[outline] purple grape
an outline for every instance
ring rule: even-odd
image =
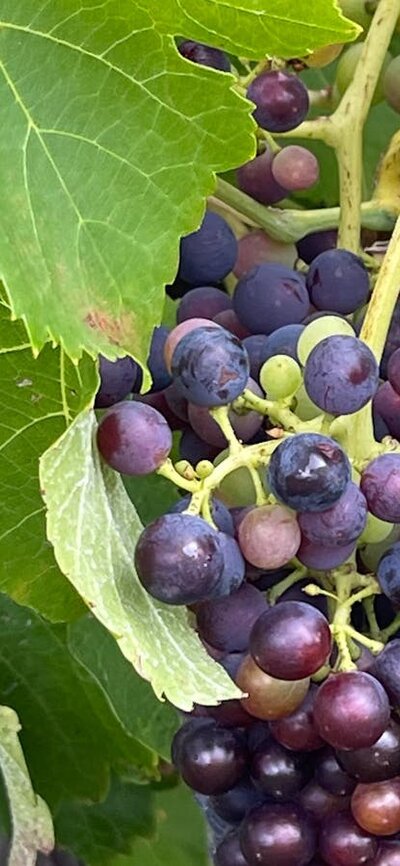
[[[242,325],[233,309],[226,309],[216,315],[213,320],[214,323],[219,325],[224,328],[235,336],[242,340],[249,336],[250,332]]]
[[[152,596],[168,604],[191,604],[212,597],[217,590],[223,574],[224,558],[217,531],[198,516],[180,514],[167,514],[158,518],[146,527],[139,538],[135,553],[135,566],[141,583]]]
[[[315,404],[324,411],[334,415],[351,414],[365,406],[374,395],[378,387],[379,379],[379,369],[374,355],[367,345],[356,337],[345,335],[328,336],[313,348],[306,362],[304,374],[304,384],[308,395]]]
[[[222,551],[224,560],[224,567],[220,582],[214,593],[214,598],[225,597],[237,591],[241,586],[245,578],[246,564],[237,541],[230,535],[220,532],[219,537],[220,547]],[[223,599],[227,604],[227,598]]]
[[[179,748],[174,750],[177,756],[177,767],[185,782],[192,788],[202,794],[211,795],[224,793],[234,786],[244,776],[248,754],[244,738],[242,734],[231,729],[220,727],[214,721],[206,724],[192,728],[179,742]]]
[[[268,336],[264,334],[253,334],[243,340],[243,345],[248,354],[250,366],[250,375],[252,379],[257,381],[259,376],[260,370],[264,363],[269,356],[268,351]]]
[[[300,514],[298,520],[303,537],[317,546],[333,547],[354,544],[365,528],[367,517],[367,504],[364,496],[356,484],[350,482],[343,494],[332,507],[320,513],[306,512]]]
[[[256,786],[266,795],[277,801],[286,801],[297,795],[309,780],[312,773],[312,768],[308,762],[308,768],[304,757],[286,749],[278,743],[272,740],[263,743],[257,748],[252,756],[251,769],[251,776]]]
[[[372,406],[372,415],[373,425],[374,437],[376,441],[381,442],[385,437],[390,436],[390,432],[388,427],[386,423],[376,409],[374,403],[380,389],[378,388],[377,394],[375,395],[374,400]]]
[[[387,549],[381,558],[379,562],[376,574],[382,591],[392,604],[394,609],[397,610],[400,608],[400,541]]]
[[[296,243],[299,256],[306,264],[310,264],[318,255],[326,250],[335,249],[337,242],[337,229],[333,229],[310,233]]]
[[[241,652],[248,649],[251,630],[255,622],[267,608],[264,596],[256,589],[249,584],[245,584],[235,592],[225,598],[207,601],[201,604],[196,608],[197,626],[200,636],[213,646],[226,652]]]
[[[172,359],[174,352],[181,339],[195,329],[203,326],[217,328],[220,326],[211,320],[198,317],[190,319],[186,320],[175,326],[169,334],[165,343],[164,350],[164,357],[168,370],[171,371]]]
[[[298,362],[297,350],[297,346],[299,338],[304,329],[304,324],[288,324],[277,329],[267,337],[268,342],[266,346],[267,354],[265,360],[272,356],[280,354],[287,355]]]
[[[264,333],[268,335],[285,325],[301,322],[309,310],[309,298],[303,276],[288,267],[275,263],[265,263],[255,267],[239,280],[236,286],[233,301],[234,309],[240,320],[254,334]]]
[[[300,562],[309,568],[319,570],[328,570],[336,568],[348,560],[356,547],[353,543],[345,546],[337,547],[329,547],[320,545],[316,545],[303,538],[302,542],[298,550],[296,555]]]
[[[355,821],[349,812],[342,812],[329,817],[322,826],[319,844],[320,852],[325,862],[330,866],[362,866],[371,860],[378,850],[378,843],[376,839],[361,828]]]
[[[151,391],[144,394],[136,394],[132,395],[132,401],[143,403],[150,406],[161,414],[170,426],[171,431],[182,430],[184,425],[180,418],[171,410],[166,400],[165,394],[167,389],[163,391]]]
[[[390,357],[388,364],[388,378],[391,385],[395,392],[400,396],[400,350],[396,349]]]
[[[169,455],[172,445],[172,436],[171,431],[166,421],[161,414],[150,406],[140,402],[122,402],[116,404],[108,410],[100,421],[97,433],[97,443],[99,451],[106,463],[119,472],[129,475],[146,475],[152,473],[162,465]]]
[[[172,378],[167,369],[164,357],[164,349],[167,338],[170,332],[168,328],[162,326],[154,328],[147,364],[153,380],[152,387],[152,391],[161,391],[168,387],[172,382]]]
[[[390,717],[390,709],[388,697],[382,685],[370,674],[360,671],[351,671],[332,675],[320,686],[314,705],[314,719],[320,735],[332,746],[339,749],[356,749],[371,746],[384,732]]]
[[[391,523],[400,523],[400,454],[393,453],[381,454],[369,463],[361,476],[360,486],[368,504],[369,511],[377,517]]]
[[[226,405],[231,402],[242,393],[246,386],[249,375],[249,362],[247,353],[238,339],[223,329],[202,327],[190,332],[180,340],[174,351],[172,358],[172,374],[182,393],[190,402],[207,407]]]
[[[115,361],[111,361],[99,355],[100,386],[96,395],[95,404],[95,408],[107,408],[125,399],[136,387],[140,387],[142,375],[140,367],[131,357],[127,356],[120,358]]]
[[[285,132],[295,128],[306,118],[309,108],[309,98],[307,89],[303,82],[296,76],[280,70],[264,72],[252,81],[247,91],[247,97],[257,105],[253,115],[259,126],[271,132]]]
[[[261,792],[255,788],[251,781],[245,778],[238,782],[234,787],[224,794],[214,796],[210,798],[209,804],[219,817],[232,824],[241,822],[249,810],[262,803],[265,798]]]
[[[400,304],[397,303],[393,313],[391,322],[387,336],[384,350],[381,362],[381,374],[383,378],[387,378],[388,363],[390,358],[394,351],[400,348]]]
[[[371,747],[354,750],[337,750],[337,757],[340,764],[347,773],[359,782],[364,783],[380,782],[398,776],[400,772],[400,727],[392,718],[381,736]]]
[[[328,621],[318,610],[303,602],[287,601],[273,607],[262,614],[253,626],[250,638],[250,652],[257,665],[268,674],[278,679],[297,680],[311,676],[325,664],[332,650],[332,640]],[[290,643],[286,638],[290,634]]]
[[[199,461],[206,460],[213,462],[220,452],[221,448],[216,448],[198,437],[196,433],[189,427],[183,431],[179,445],[179,458],[187,461],[195,467]]]
[[[373,399],[373,409],[379,416],[387,427],[388,433],[385,435],[390,435],[396,439],[400,439],[400,396],[393,388],[389,381],[380,385]]]
[[[297,257],[296,252],[296,247],[292,244],[284,243],[273,238],[261,229],[255,229],[242,236],[238,242],[238,256],[233,271],[234,275],[238,278],[240,278],[255,266],[267,262],[277,262],[292,267]]]
[[[178,49],[181,55],[192,62],[221,71],[230,72],[230,62],[228,57],[222,50],[197,42],[190,40],[185,40],[178,45]]]
[[[400,839],[390,840],[380,841],[377,855],[368,863],[368,866],[400,866]]]
[[[384,687],[389,697],[391,702],[396,708],[400,708],[400,639],[396,639],[388,643],[375,659],[369,671]]]
[[[241,850],[239,835],[236,831],[232,831],[227,834],[217,848],[215,853],[214,862],[215,866],[248,866],[248,862],[245,858]]]
[[[338,761],[333,750],[327,748],[316,757],[315,778],[319,785],[333,795],[343,797],[351,795],[355,788],[356,783],[341,766]],[[345,753],[350,755],[350,752]]]
[[[180,303],[177,312],[177,323],[179,324],[186,320],[194,318],[201,318],[213,320],[216,315],[225,310],[232,308],[232,302],[230,297],[222,290],[211,286],[203,286],[192,289],[185,294]]]
[[[324,744],[324,742],[317,732],[314,722],[313,713],[314,702],[318,687],[312,684],[303,702],[291,715],[276,721],[270,723],[270,729],[273,736],[281,745],[290,750],[308,752],[320,749]]]
[[[237,242],[234,234],[227,222],[217,214],[207,211],[199,229],[181,239],[179,276],[192,285],[199,286],[213,284],[225,278],[232,270],[237,257]]]
[[[280,186],[275,180],[272,173],[272,169],[273,153],[267,147],[264,152],[242,166],[237,170],[237,179],[238,187],[244,192],[260,203],[267,205],[272,205],[283,199],[287,194],[287,190]]]
[[[319,179],[319,165],[317,157],[308,149],[298,145],[290,145],[281,149],[274,157],[272,165],[272,173],[276,181],[290,191],[303,190],[307,189],[314,185]]]
[[[234,536],[234,528],[233,519],[227,507],[217,498],[213,498],[211,501],[211,512],[213,520],[216,525],[218,530],[229,535]],[[190,494],[187,494],[176,502],[168,509],[169,513],[182,513],[188,508],[191,498]]]
[[[174,414],[177,417],[184,423],[188,423],[188,401],[182,396],[176,383],[172,381],[172,384],[165,389],[164,394],[166,402],[169,408]]]
[[[323,788],[313,779],[300,793],[299,802],[303,809],[313,817],[318,823],[322,823],[326,818],[341,811],[348,809],[350,804],[350,798],[335,795]],[[316,866],[323,866],[322,861],[317,860]],[[313,866],[314,860],[310,866]]]
[[[313,305],[320,310],[327,310],[344,314],[352,313],[361,305],[366,303],[369,293],[369,279],[368,272],[361,258],[353,253],[344,249],[333,249],[321,253],[312,261],[306,279],[306,283]]]
[[[250,866],[304,866],[309,863],[316,849],[316,838],[313,823],[298,805],[289,804],[266,804],[251,811],[245,818],[240,831],[240,838],[242,850]]]
[[[293,510],[318,512],[326,510],[342,496],[351,478],[351,468],[347,457],[342,449],[333,439],[319,434],[301,433],[286,439],[278,446],[271,456],[267,476],[267,486],[277,498]]]
[[[189,420],[195,433],[205,441],[221,450],[225,449],[228,443],[221,429],[210,413],[207,407],[197,406],[189,403]],[[263,422],[263,416],[253,410],[247,411],[240,414],[233,409],[229,409],[229,418],[234,431],[238,439],[244,442],[249,441],[260,428]],[[249,379],[246,386],[255,396],[264,397],[263,393],[259,386],[251,379]]]

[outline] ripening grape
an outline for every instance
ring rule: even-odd
[[[359,782],[367,783],[384,781],[400,775],[400,725],[391,718],[389,723],[379,739],[369,747],[349,750],[337,750],[337,757],[340,764],[349,775]]]
[[[343,546],[355,543],[365,527],[367,518],[367,501],[357,485],[351,482],[346,488],[342,496],[328,509],[320,513],[310,512],[305,512],[299,515],[299,524],[303,537],[314,544],[328,547]]]
[[[290,145],[281,149],[274,157],[272,165],[272,173],[276,181],[290,191],[307,189],[314,185],[319,179],[319,165],[317,157],[309,150],[298,145]]]
[[[171,368],[172,357],[179,342],[185,335],[197,328],[204,326],[217,328],[219,325],[207,319],[201,318],[193,318],[182,322],[171,331],[168,336],[164,346],[164,359],[169,372]],[[176,388],[172,382],[171,389]],[[182,419],[187,420],[187,416]]]
[[[304,279],[302,275],[283,265],[269,262],[254,267],[237,282],[233,298],[234,309],[239,318],[250,331],[255,334],[263,333],[268,334],[285,325],[301,322],[309,308],[309,298]]]
[[[376,544],[384,540],[391,532],[393,528],[393,524],[381,520],[373,515],[372,513],[368,512],[366,524],[364,529],[359,539],[359,544]]]
[[[315,50],[309,55],[305,56],[305,62],[308,67],[320,69],[323,68],[331,63],[339,56],[343,49],[343,44],[333,44],[331,45],[327,45]],[[351,14],[349,17],[356,21]]]
[[[283,71],[274,70],[262,73],[252,81],[247,91],[247,98],[254,102],[256,106],[253,115],[259,126],[271,132],[285,132],[298,126],[306,117],[309,107],[308,91],[304,83],[296,76]]]
[[[351,811],[359,826],[368,832],[376,836],[390,836],[400,831],[400,778],[395,778],[384,781],[357,785],[351,800]]]
[[[382,591],[392,604],[396,611],[400,606],[400,543],[398,542],[387,549],[381,558],[378,565],[376,575]]]
[[[327,337],[337,335],[341,335],[354,336],[354,330],[350,323],[345,319],[334,315],[327,315],[316,318],[305,327],[302,333],[299,337],[297,348],[299,360],[304,366],[312,351],[319,343]]]
[[[384,72],[383,87],[384,97],[393,110],[399,113],[400,109],[399,81],[400,69],[400,56],[397,56],[388,63]]]
[[[392,523],[400,523],[400,454],[393,453],[381,454],[370,462],[362,474],[360,486],[366,499],[371,513],[382,520]]]
[[[200,318],[212,320],[219,313],[232,307],[232,303],[230,298],[226,293],[219,289],[211,286],[200,286],[189,291],[184,295],[179,304],[177,312],[177,324],[195,318]]]
[[[239,168],[237,172],[237,181],[239,189],[259,202],[266,205],[271,205],[276,203],[283,199],[287,194],[287,190],[281,187],[275,180],[272,174],[272,169],[273,153],[268,147],[263,152]]]
[[[271,739],[270,741],[265,741],[252,753],[250,773],[255,785],[266,795],[274,800],[282,802],[289,800],[296,796],[309,780],[313,769],[303,755],[290,751]]]
[[[179,44],[178,49],[181,55],[192,62],[226,72],[230,72],[230,62],[228,57],[222,50],[197,42],[190,40],[184,40]]]
[[[268,674],[277,678],[291,680],[299,680],[312,675],[326,663],[332,649],[332,640],[328,621],[316,608],[304,602],[286,601],[274,606],[261,615],[254,624],[250,637],[250,652],[257,665]],[[290,634],[290,642],[286,639]]]
[[[242,705],[250,715],[263,720],[277,720],[293,713],[302,702],[307,694],[310,682],[309,678],[290,682],[271,677],[259,668],[250,656],[246,656],[239,669],[236,678],[237,685],[249,696],[242,700]]]
[[[223,503],[217,498],[215,497],[210,500],[210,505],[212,518],[217,527],[220,531],[229,535],[234,536],[234,530],[233,519],[229,511]],[[180,499],[168,508],[169,513],[181,513],[187,510],[190,503],[191,495],[188,494],[180,498]]]
[[[259,380],[262,387],[267,394],[269,399],[276,400],[280,400],[292,396],[298,389],[302,381],[302,375],[300,367],[295,360],[287,355],[277,354],[265,361],[260,370],[259,376]]]
[[[255,622],[267,608],[264,596],[254,587],[246,583],[228,597],[208,601],[198,605],[196,609],[197,627],[200,636],[213,646],[226,652],[241,652],[248,649],[251,630]]]
[[[173,353],[171,367],[173,377],[182,393],[189,401],[197,405],[211,407],[226,405],[231,402],[242,393],[246,386],[249,375],[249,362],[247,353],[238,339],[222,328],[204,327],[195,329],[181,338]]]
[[[371,860],[378,850],[378,841],[358,825],[350,813],[345,811],[331,816],[323,822],[319,842],[319,849],[325,862],[330,866],[362,866]]]
[[[140,387],[141,379],[141,370],[139,366],[131,357],[127,356],[111,361],[100,355],[99,363],[100,386],[95,399],[95,408],[107,408],[125,399],[129,393]]]
[[[363,47],[362,43],[357,43],[349,47],[342,53],[337,66],[335,83],[341,96],[342,96],[349,86],[353,79],[356,67],[357,67]],[[389,66],[391,59],[391,55],[387,51],[372,100],[372,105],[376,104],[383,100],[384,96],[384,81],[385,73]]]
[[[190,728],[184,737],[180,739],[178,748],[173,750],[176,756],[177,766],[185,782],[196,791],[208,795],[222,793],[233,787],[241,778],[244,774],[248,755],[244,737],[241,733],[231,729],[220,727],[216,722],[211,722]]]
[[[99,451],[106,463],[119,472],[129,475],[147,475],[159,468],[169,455],[172,445],[172,436],[170,428],[162,415],[150,406],[140,402],[122,402],[116,404],[107,410],[100,422],[97,433],[97,443]]]
[[[315,727],[313,716],[313,710],[317,687],[312,684],[303,702],[291,715],[276,721],[270,723],[270,729],[275,739],[286,748],[291,750],[308,752],[320,749],[324,744]]]
[[[241,847],[246,859],[251,866],[307,866],[316,850],[316,833],[313,823],[300,807],[291,803],[287,804],[267,804],[254,808],[244,820],[240,832]]]
[[[280,505],[266,505],[249,511],[240,524],[238,533],[240,548],[247,561],[259,568],[273,569],[282,566],[292,558],[297,552],[301,539],[299,527],[295,515],[287,509]]]
[[[327,310],[344,314],[352,313],[358,307],[366,303],[369,293],[369,281],[368,272],[361,258],[353,253],[343,249],[336,249],[323,252],[314,259],[310,266],[306,279],[306,283],[312,304],[320,310]]]
[[[238,244],[238,257],[232,272],[239,278],[241,277],[255,266],[265,262],[277,262],[292,268],[297,257],[296,247],[292,244],[284,243],[271,237],[264,231],[259,228],[248,233],[239,239]]]

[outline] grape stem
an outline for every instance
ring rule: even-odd
[[[235,401],[234,406],[239,408],[252,409],[271,418],[274,423],[282,425],[283,428],[289,432],[320,432],[324,426],[325,417],[323,413],[310,421],[301,421],[283,401],[273,401],[259,397],[248,389],[245,389],[242,395]]]
[[[303,566],[300,566],[272,587],[267,594],[268,601],[273,606],[283,593],[305,577],[307,573],[307,569]]]
[[[337,604],[331,627],[332,635],[336,642],[339,654],[335,669],[347,671],[354,669],[356,666],[352,658],[349,642],[355,641],[368,647],[371,651],[376,653],[382,650],[384,644],[361,634],[350,625],[351,611],[354,604],[380,592],[379,583],[372,577],[367,577],[367,585],[352,594],[352,589],[359,585],[361,577],[355,570],[349,571],[349,564],[331,573],[336,590],[337,598]]]
[[[196,480],[189,480],[181,476],[174,467],[172,461],[168,458],[156,471],[157,474],[166,478],[179,488],[183,489],[191,493],[194,493],[200,489],[200,481]]]
[[[210,409],[210,413],[214,420],[220,428],[228,443],[230,454],[236,454],[240,453],[243,447],[236,436],[229,417],[229,407],[225,406],[222,406]]]
[[[390,624],[384,629],[380,631],[380,636],[382,641],[386,643],[391,636],[395,635],[400,628],[400,613],[398,613]]]

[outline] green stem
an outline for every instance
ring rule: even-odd
[[[156,471],[156,473],[166,478],[178,487],[192,493],[194,493],[200,489],[200,482],[196,480],[191,481],[184,478],[176,471],[171,460],[168,458]]]
[[[271,588],[267,594],[269,603],[273,605],[283,593],[305,577],[307,570],[304,566],[300,566],[285,578],[280,581]]]
[[[394,309],[398,298],[400,281],[399,277],[400,269],[400,218],[399,216],[393,233],[378,277],[374,289],[363,324],[360,337],[371,349],[379,362],[381,358]]]
[[[355,640],[356,642],[365,646],[372,652],[377,654],[377,653],[381,652],[385,645],[380,641],[368,638],[368,637],[360,633],[355,629],[349,625],[345,625],[345,631],[347,635]]]
[[[301,421],[289,407],[282,401],[273,401],[259,397],[246,388],[242,395],[235,401],[235,405],[241,408],[253,409],[259,413],[267,416],[275,423],[281,425],[287,432],[321,432],[326,417],[322,414],[309,421]]]
[[[226,405],[209,410],[211,415],[220,428],[227,441],[229,448],[229,454],[237,454],[241,451],[243,447],[237,438],[229,418],[229,409]]]
[[[398,613],[390,624],[384,629],[380,631],[380,636],[383,642],[387,642],[388,639],[394,635],[395,635],[400,628],[400,613]]]
[[[216,192],[213,198],[226,204],[238,215],[252,224],[264,229],[272,238],[288,243],[296,242],[307,234],[316,231],[335,228],[339,225],[340,215],[340,207],[324,208],[305,211],[296,209],[282,209],[264,206],[221,178],[217,178]],[[394,206],[392,210],[387,206],[382,206],[378,201],[370,201],[362,204],[361,209],[361,222],[364,227],[379,231],[391,231],[398,215]]]
[[[380,635],[380,631],[375,612],[374,599],[373,597],[369,597],[364,600],[363,604],[368,623],[371,636],[374,640],[378,640]]]
[[[257,507],[261,507],[268,503],[268,496],[263,486],[257,467],[247,463],[247,468],[250,474],[253,484],[255,492],[256,499],[256,503]]]

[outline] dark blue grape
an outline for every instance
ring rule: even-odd
[[[250,866],[244,856],[241,849],[239,836],[237,832],[232,831],[226,835],[217,847],[214,858],[214,862],[215,866]]]
[[[309,568],[319,570],[329,570],[338,567],[348,560],[354,551],[355,547],[354,543],[338,547],[331,547],[313,544],[304,538],[296,555],[300,562]]]
[[[337,239],[337,230],[335,229],[310,233],[296,243],[299,256],[306,264],[310,264],[318,255],[326,250],[333,249],[336,247]]]
[[[182,393],[190,402],[207,407],[227,405],[240,395],[246,387],[249,375],[249,362],[247,353],[238,338],[219,327],[200,327],[185,335],[179,342],[174,351],[172,358],[172,374]]]
[[[233,519],[227,507],[217,498],[213,498],[211,501],[211,511],[212,517],[218,529],[222,532],[232,536],[234,535],[234,528]],[[169,513],[181,513],[186,510],[192,497],[188,493],[172,505],[169,509]]]
[[[256,789],[249,779],[243,779],[229,791],[224,794],[218,795],[211,798],[209,804],[219,817],[232,824],[238,823],[243,820],[248,811],[263,802],[264,798],[262,793]]]
[[[242,166],[237,170],[237,179],[238,187],[244,192],[260,203],[267,205],[272,205],[286,197],[288,191],[279,185],[275,180],[272,173],[272,169],[273,153],[268,147],[264,152]]]
[[[309,269],[306,279],[306,283],[312,303],[320,310],[327,310],[345,314],[351,313],[367,301],[369,293],[369,281],[368,272],[361,258],[349,251],[340,248],[323,252],[314,259]]]
[[[321,787],[328,791],[336,796],[350,796],[354,790],[356,783],[340,765],[333,750],[329,748],[326,748],[316,756],[315,778]]]
[[[263,72],[252,81],[247,91],[247,97],[256,104],[256,108],[253,115],[259,126],[271,132],[285,132],[298,126],[305,118],[309,109],[309,98],[306,86],[298,77],[281,70]]]
[[[213,646],[226,652],[241,652],[247,650],[249,643],[251,630],[256,621],[267,608],[265,599],[260,591],[248,584],[244,584],[237,591],[225,598],[204,602],[196,608],[197,626],[200,636]]]
[[[260,369],[269,356],[267,347],[268,343],[268,337],[264,334],[255,334],[245,338],[243,341],[243,345],[248,354],[250,366],[250,374],[251,378],[257,381],[259,376]]]
[[[135,553],[135,565],[140,581],[147,591],[156,598],[168,604],[191,604],[212,597],[217,589],[223,573],[224,557],[220,546],[218,532],[200,517],[181,514],[166,514],[154,521],[145,528],[138,541]]]
[[[189,319],[196,318],[201,318],[213,320],[216,315],[221,312],[232,308],[232,302],[230,296],[220,289],[210,286],[203,286],[192,289],[184,295],[180,303],[177,312],[177,322],[178,324]]]
[[[96,395],[95,404],[95,408],[107,408],[121,401],[128,396],[128,394],[140,386],[142,375],[140,367],[131,357],[127,356],[120,358],[115,361],[111,361],[99,355],[100,386]]]
[[[271,457],[267,473],[267,484],[276,497],[290,508],[299,511],[324,511],[336,502],[343,494],[351,478],[351,469],[349,461],[341,447],[331,438],[317,434],[301,433],[286,439],[276,448]]]
[[[387,428],[386,435],[390,435],[396,439],[400,439],[400,396],[393,388],[389,381],[380,385],[373,398],[373,409],[383,421]]]
[[[228,57],[222,50],[197,42],[190,40],[184,40],[179,44],[178,49],[181,55],[192,62],[221,71],[230,72],[230,62]]]
[[[236,260],[238,250],[236,238],[228,223],[221,217],[211,211],[207,211],[200,227],[197,231],[181,239],[179,276],[194,286],[198,286],[212,284],[220,281],[232,270]]]
[[[275,355],[279,354],[288,355],[298,362],[297,349],[297,344],[300,336],[304,328],[304,324],[289,324],[281,327],[276,330],[267,337],[267,343],[266,347],[267,353],[265,360]]]
[[[374,437],[376,441],[381,442],[385,437],[390,436],[390,432],[388,427],[386,423],[383,419],[380,414],[376,409],[373,401],[372,409],[373,429],[374,433]],[[380,389],[378,388],[377,395]]]
[[[285,325],[301,322],[307,314],[309,309],[309,298],[304,279],[302,275],[283,265],[268,262],[254,267],[243,277],[238,281],[233,298],[234,309],[240,320],[254,334],[269,334]]]
[[[376,392],[379,382],[379,369],[374,355],[367,345],[356,337],[344,335],[326,337],[313,348],[306,362],[304,374],[304,385],[311,400],[323,410],[333,415],[352,414],[366,405]]]
[[[181,460],[186,460],[195,467],[199,461],[206,460],[213,462],[216,457],[220,453],[220,449],[215,447],[201,439],[189,426],[182,433],[179,445],[179,456]]]
[[[116,404],[108,410],[100,421],[97,433],[97,444],[102,457],[111,467],[119,472],[129,475],[147,475],[159,468],[169,455],[172,445],[172,434],[167,422],[161,414],[150,406],[140,402],[122,402]]]
[[[388,378],[391,385],[394,390],[400,395],[400,350],[396,349],[390,357],[388,365]]]
[[[331,547],[353,544],[364,530],[367,518],[367,504],[364,496],[356,484],[350,483],[342,495],[332,507],[320,513],[306,512],[299,515],[299,523],[303,537],[314,544]]]
[[[220,794],[229,790],[244,776],[248,754],[244,736],[235,730],[221,727],[214,722],[194,727],[180,740],[179,748],[175,750],[177,755],[177,766],[185,782],[192,788],[200,793],[208,795]]]
[[[171,384],[172,378],[167,369],[164,357],[164,347],[169,333],[169,329],[163,326],[159,326],[154,329],[151,343],[149,356],[147,361],[149,370],[153,380],[152,386],[152,390],[157,392],[165,389]]]
[[[136,394],[132,395],[132,401],[136,402],[140,402],[150,406],[158,411],[165,419],[169,425],[172,431],[180,430],[184,427],[184,423],[170,408],[165,398],[166,389],[163,391],[151,391],[144,394]]]
[[[369,511],[377,517],[391,523],[400,523],[400,454],[393,453],[381,454],[368,464],[361,477],[360,486],[368,504]]]
[[[319,849],[325,863],[329,866],[362,866],[366,863],[372,866],[374,856],[378,849],[378,840],[359,826],[349,812],[343,811],[326,818],[322,824],[319,841]]]
[[[252,778],[257,787],[266,795],[276,801],[287,801],[296,796],[309,780],[312,773],[312,768],[309,761],[305,762],[304,756],[286,749],[281,745],[273,740],[260,745],[252,755],[251,770],[250,770]]]
[[[397,710],[400,706],[400,639],[395,639],[388,643],[375,659],[368,672],[377,679],[383,686],[389,697],[392,704]]]
[[[371,747],[354,750],[337,750],[337,758],[340,764],[346,772],[357,781],[365,784],[382,781],[398,776],[400,772],[400,726],[392,718],[381,736]]]
[[[244,820],[240,833],[241,846],[245,857],[251,866],[304,866],[309,863],[316,849],[316,834],[312,820],[296,804],[266,804],[251,810]]]
[[[183,423],[188,423],[188,403],[181,393],[176,383],[172,381],[172,384],[165,389],[164,394],[167,405],[177,418],[178,417]]]
[[[400,605],[400,541],[387,549],[381,558],[378,565],[377,572],[377,578],[383,593],[387,596],[395,609],[399,609]]]
[[[220,547],[222,551],[224,559],[224,566],[222,576],[217,588],[214,594],[215,598],[227,596],[237,591],[242,584],[245,578],[246,564],[237,541],[230,535],[220,532],[219,537]],[[225,597],[224,601],[227,601]]]
[[[388,364],[390,358],[394,351],[400,348],[400,303],[398,302],[395,307],[387,336],[384,350],[381,362],[381,374],[383,378],[387,378]]]

